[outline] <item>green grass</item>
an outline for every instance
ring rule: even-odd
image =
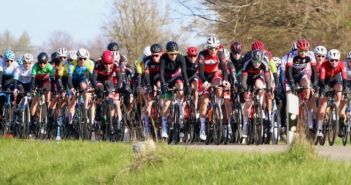
[[[256,153],[244,154],[232,152],[222,152],[195,150],[179,147],[171,147],[161,144],[156,151],[143,155],[132,155],[131,145],[111,143],[98,143],[75,141],[56,142],[11,140],[0,139],[0,184],[99,184],[209,184],[326,184],[350,184],[351,165],[347,163],[339,163],[320,158],[314,154],[312,148],[304,144],[296,144],[289,152],[277,154],[260,154]]]

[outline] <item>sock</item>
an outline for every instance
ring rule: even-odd
[[[243,128],[246,128],[248,123],[248,117],[247,116],[243,116]]]
[[[144,115],[144,127],[148,127],[149,125],[149,119],[148,115]]]
[[[162,117],[162,130],[165,131],[167,130],[167,117]]]
[[[322,129],[323,121],[324,120],[318,120],[318,130],[321,130]]]
[[[200,117],[200,122],[201,124],[200,131],[204,131],[205,129],[205,124],[206,118],[204,118]]]
[[[313,111],[308,111],[308,128],[311,129],[313,128]]]

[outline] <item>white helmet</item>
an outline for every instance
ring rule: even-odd
[[[33,62],[33,55],[29,53],[26,53],[24,54],[22,59],[25,61],[28,61]]]
[[[220,43],[219,39],[213,36],[210,36],[207,40],[207,47],[219,47]]]
[[[349,59],[350,61],[351,57],[351,53],[350,51],[347,55],[347,59]]]
[[[340,60],[340,55],[341,57],[340,51],[336,49],[331,49],[327,54],[328,61],[329,60]]]
[[[77,53],[77,57],[80,58],[84,58],[88,59],[89,58],[89,54],[88,50],[87,50],[84,48],[80,48]]]
[[[68,53],[67,49],[63,48],[59,48],[57,51],[59,55],[57,56],[60,57],[67,57],[67,53]]]
[[[272,60],[274,62],[277,67],[281,65],[281,59],[278,57],[273,57]]]
[[[152,54],[151,51],[151,46],[148,46],[144,48],[143,53],[143,57],[146,57],[151,55]]]
[[[326,47],[322,46],[317,46],[316,48],[315,46],[314,53],[315,55],[319,55],[326,56],[327,55],[327,51]]]
[[[294,42],[293,44],[292,42],[291,51],[297,50],[297,42]]]
[[[74,50],[70,50],[68,53],[68,59],[75,60],[77,60],[77,51],[73,49]]]
[[[229,50],[228,50],[224,48],[220,51],[222,51],[226,59],[226,60],[230,60],[230,54]]]

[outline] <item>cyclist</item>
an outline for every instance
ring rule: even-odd
[[[101,60],[97,61],[94,71],[93,76],[92,85],[95,90],[96,90],[97,100],[97,118],[101,118],[101,99],[103,98],[104,92],[105,90],[107,93],[110,98],[111,105],[112,104],[113,106],[114,100],[114,96],[117,94],[113,94],[113,90],[115,90],[115,86],[113,83],[113,76],[115,73],[119,73],[119,69],[116,63],[114,63],[114,55],[112,51],[107,50],[102,53]],[[117,128],[115,128],[112,121],[114,119],[110,119],[110,129],[112,134],[118,131],[119,127],[117,124]],[[110,115],[114,116],[115,114],[115,109],[111,109]],[[122,77],[118,74],[115,75],[120,78]],[[122,79],[118,79],[119,81]],[[95,127],[92,128],[95,129]]]
[[[327,62],[325,62],[321,65],[319,79],[320,88],[320,92],[322,92],[322,96],[318,108],[318,119],[317,132],[317,136],[323,136],[322,129],[323,122],[326,108],[327,108],[327,97],[323,96],[324,92],[326,88],[330,89],[334,89],[336,93],[335,99],[337,107],[339,107],[342,96],[342,92],[345,92],[347,85],[347,73],[346,68],[344,64],[340,59],[341,54],[339,50],[335,49],[330,49],[327,54]],[[344,124],[345,118],[345,104],[342,104],[339,109],[340,111],[340,125]],[[339,131],[339,136],[343,136],[343,133]],[[340,126],[340,130],[342,127]]]
[[[235,41],[231,43],[230,50],[231,51],[230,56],[230,60],[233,64],[235,68],[236,73],[236,77],[240,84],[242,75],[242,69],[244,65],[244,63],[242,51],[242,46],[241,42]]]
[[[317,88],[318,79],[317,78],[316,61],[313,53],[309,52],[310,46],[310,42],[303,38],[298,40],[297,45],[297,52],[295,52],[289,56],[286,66],[286,81],[289,83],[286,83],[286,90],[289,94],[291,91],[296,92],[297,88],[297,84],[304,88],[303,93],[303,97],[308,101],[310,96],[311,90],[311,86]],[[309,102],[308,119],[308,125],[310,129],[313,125],[313,113],[311,108],[313,103],[312,101]],[[310,72],[312,68],[312,74]],[[311,83],[312,80],[312,85]]]
[[[217,86],[224,85],[227,90],[230,86],[230,84],[227,79],[228,79],[227,72],[226,59],[223,52],[219,52],[220,41],[214,36],[210,36],[207,40],[207,44],[205,49],[200,52],[198,57],[199,69],[199,75],[202,81],[199,94],[201,97],[200,107],[199,111],[200,115],[200,140],[206,140],[205,123],[207,114],[207,110],[209,102],[210,102],[209,97],[209,92],[208,90],[212,83]],[[216,95],[219,100],[222,94],[222,90],[220,87]]]
[[[316,48],[315,46],[314,53],[316,59],[317,65],[317,72],[319,72],[319,69],[320,67],[323,63],[324,62],[326,61],[327,50],[326,47],[322,46],[317,46]]]
[[[48,105],[50,100],[51,92],[50,93],[51,87],[51,80],[54,76],[54,71],[53,67],[49,62],[48,64],[49,58],[49,57],[46,52],[41,52],[37,57],[38,62],[34,65],[32,69],[32,73],[31,88],[33,93],[35,93],[37,89],[37,88],[42,89],[43,89],[45,96],[45,101]],[[38,105],[40,97],[36,96],[32,98],[31,107],[31,117],[35,119],[36,109]],[[31,122],[31,126],[33,129],[34,125],[34,119],[32,119]]]
[[[246,92],[244,95],[246,101],[245,102],[243,113],[243,133],[242,137],[245,138],[247,137],[247,130],[248,118],[252,103],[252,98],[251,94],[247,92],[250,89],[260,89],[258,90],[266,89],[266,92],[270,93],[272,88],[271,85],[271,78],[270,69],[268,65],[269,61],[268,57],[264,53],[264,52],[260,50],[256,50],[252,52],[251,51],[252,55],[251,59],[246,62],[243,68],[242,86],[242,90]],[[261,106],[263,105],[264,99],[264,90],[259,92]]]
[[[177,43],[173,41],[169,41],[166,45],[167,52],[161,56],[160,63],[160,68],[161,88],[163,95],[164,100],[162,110],[162,129],[161,138],[168,138],[167,129],[167,116],[169,107],[171,103],[170,98],[171,94],[169,94],[169,89],[176,87],[177,91],[176,94],[177,98],[177,102],[180,112],[180,126],[183,127],[182,119],[183,121],[183,99],[184,95],[183,91],[189,92],[190,91],[188,82],[188,78],[186,72],[186,65],[185,61],[184,56],[179,53],[179,47]]]
[[[29,53],[27,53],[22,56],[22,64],[19,68],[19,75],[18,84],[18,88],[21,93],[21,94],[26,93],[30,93],[31,91],[31,83],[32,71],[33,55]]]
[[[144,129],[145,135],[148,135],[150,131],[149,128],[149,118],[151,111],[151,107],[153,102],[152,97],[156,96],[156,90],[161,89],[160,68],[160,61],[162,53],[162,47],[160,44],[154,43],[156,44],[151,45],[150,50],[151,54],[143,60],[145,61],[145,65],[144,63],[145,68],[144,72],[145,76],[146,88],[146,93],[150,94],[151,95],[144,98],[146,103],[143,113],[144,123]]]
[[[198,48],[192,46],[187,48],[187,55],[183,57],[185,57],[186,65],[186,69],[189,82],[191,86],[191,88],[194,93],[194,100],[196,116],[196,119],[199,118],[199,115],[197,111],[198,101],[198,80],[199,82],[198,73],[198,63],[197,59],[199,52]]]
[[[78,61],[74,61],[69,65],[68,72],[68,85],[70,89],[70,92],[72,96],[71,100],[69,102],[69,124],[72,124],[74,113],[75,115],[75,110],[76,100],[74,97],[76,90],[83,91],[85,98],[84,99],[84,104],[86,109],[89,109],[88,104],[90,101],[91,97],[89,93],[85,93],[84,91],[88,90],[89,86],[89,80],[91,83],[94,68],[94,64],[93,63],[89,58],[89,52],[84,48],[80,48],[77,52]]]

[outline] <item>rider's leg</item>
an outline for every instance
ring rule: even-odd
[[[195,109],[197,112],[198,100],[198,80],[196,79],[191,82],[191,88],[193,92],[194,90],[194,99]],[[200,117],[199,116],[199,115],[196,111],[196,118]]]
[[[343,137],[344,136],[343,129],[344,124],[346,115],[345,117],[346,104],[345,100],[342,97],[342,84],[339,83],[334,85],[334,91],[337,92],[335,98],[336,104],[339,109],[339,113],[338,111],[339,117],[339,130],[338,135],[339,137]]]
[[[248,119],[250,112],[250,111],[252,104],[252,94],[248,92],[245,92],[244,94],[245,104],[244,102],[243,115],[243,137],[247,137],[247,133]]]
[[[317,130],[319,132],[321,132],[323,124],[325,113],[325,111],[327,107],[327,99],[328,98],[324,97],[322,98],[321,98],[318,110],[318,115]]]
[[[164,138],[167,138],[168,137],[167,130],[167,116],[169,107],[171,103],[172,102],[168,99],[164,99],[164,103],[162,107],[162,132],[161,136]]]
[[[303,92],[303,95],[305,99],[305,100],[309,100],[310,95],[311,91],[311,87],[310,82],[311,84],[310,78],[306,75],[305,75],[300,79],[299,84],[304,88]],[[308,122],[308,126],[310,129],[313,128],[313,109],[310,107],[313,107],[313,97],[308,103],[308,119],[307,117]]]
[[[177,80],[175,84],[175,86],[177,90],[176,95],[177,93],[177,102],[180,112],[180,117],[182,120],[184,113],[183,115],[184,111],[183,101],[184,95],[184,86],[182,81],[181,80]]]

